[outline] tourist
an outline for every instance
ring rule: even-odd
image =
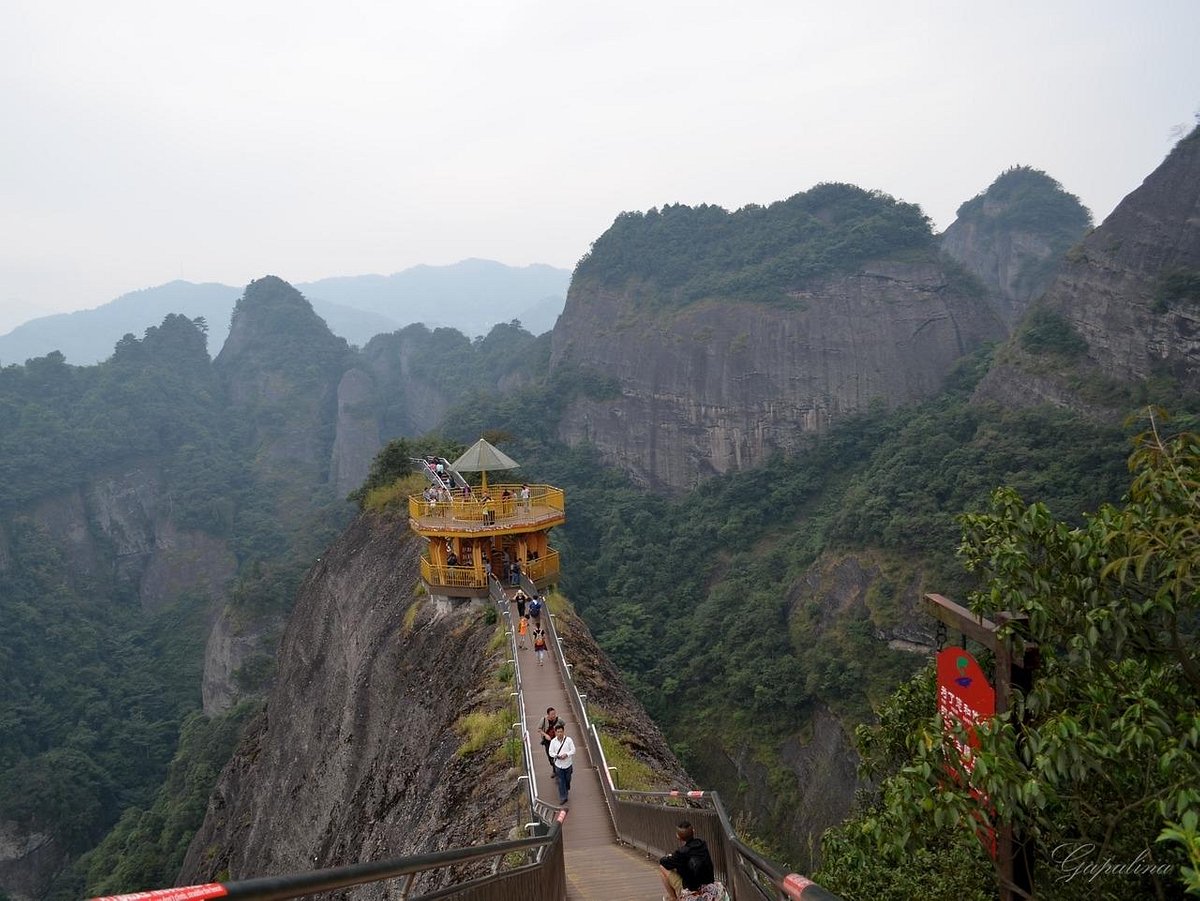
[[[660,877],[668,898],[674,901],[722,901],[727,897],[722,883],[715,881],[714,868],[710,852],[705,841],[695,837],[693,828],[689,821],[683,820],[678,823],[676,833],[680,846],[675,852],[660,859]]]
[[[552,779],[557,779],[557,773],[554,767],[554,761],[549,752],[550,743],[554,739],[556,726],[560,723],[555,707],[548,707],[538,727],[544,751],[552,767]]]
[[[554,763],[559,794],[559,805],[567,805],[573,770],[573,761],[576,751],[573,740],[565,734],[565,726],[561,722],[555,725],[555,737],[549,745],[549,753]]]

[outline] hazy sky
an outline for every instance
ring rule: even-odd
[[[0,0],[0,334],[36,315],[100,305],[122,293],[179,278],[239,285],[269,272],[294,282],[447,263],[470,257],[571,267],[619,212],[673,203],[766,204],[825,181],[847,181],[920,204],[941,230],[957,208],[1013,163],[1042,167],[1080,197],[1100,220],[1159,163],[1200,108],[1200,2],[1055,2],[810,2],[806,0],[540,2],[220,0],[184,4],[163,0]]]

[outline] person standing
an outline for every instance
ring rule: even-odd
[[[554,765],[554,760],[549,751],[550,744],[555,737],[555,731],[560,722],[555,708],[549,706],[538,727],[542,745],[548,759],[552,766],[552,779],[557,779],[557,771]]]
[[[705,841],[695,837],[693,827],[689,821],[683,820],[677,824],[677,836],[680,846],[675,852],[660,859],[660,877],[668,898],[674,901],[721,901],[727,897],[722,883],[716,881],[711,855]]]
[[[550,742],[549,753],[554,763],[559,795],[559,806],[567,804],[573,771],[573,761],[576,751],[573,740],[565,734],[565,725],[560,722],[555,725],[555,738]]]

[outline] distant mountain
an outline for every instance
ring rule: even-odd
[[[563,307],[571,275],[570,271],[539,264],[518,268],[487,260],[470,259],[448,266],[417,266],[389,276],[377,275],[329,278],[296,286],[320,312],[320,301],[334,301],[347,306],[388,316],[405,324],[420,322],[430,327],[451,326],[472,337],[486,334],[494,324],[520,318],[524,327],[535,335],[549,330]],[[525,314],[541,321],[526,321]]]
[[[360,347],[376,335],[391,332],[418,321],[434,326],[451,326],[472,337],[484,334],[496,323],[517,319],[535,335],[551,329],[564,304],[571,272],[543,265],[512,267],[492,261],[473,259],[446,266],[418,266],[389,276],[373,275],[333,278],[296,285],[335,334]],[[18,363],[59,350],[72,365],[94,364],[109,357],[115,344],[126,334],[138,336],[172,312],[207,321],[209,355],[215,357],[225,341],[234,304],[242,289],[215,283],[198,284],[177,281],[129,293],[96,308],[34,319],[0,336],[0,365]]]

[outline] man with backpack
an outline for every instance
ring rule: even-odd
[[[695,837],[693,828],[688,820],[678,822],[676,834],[681,846],[674,852],[660,859],[660,876],[668,898],[678,901],[724,901],[727,897],[723,884],[715,880],[714,867],[706,841]]]

